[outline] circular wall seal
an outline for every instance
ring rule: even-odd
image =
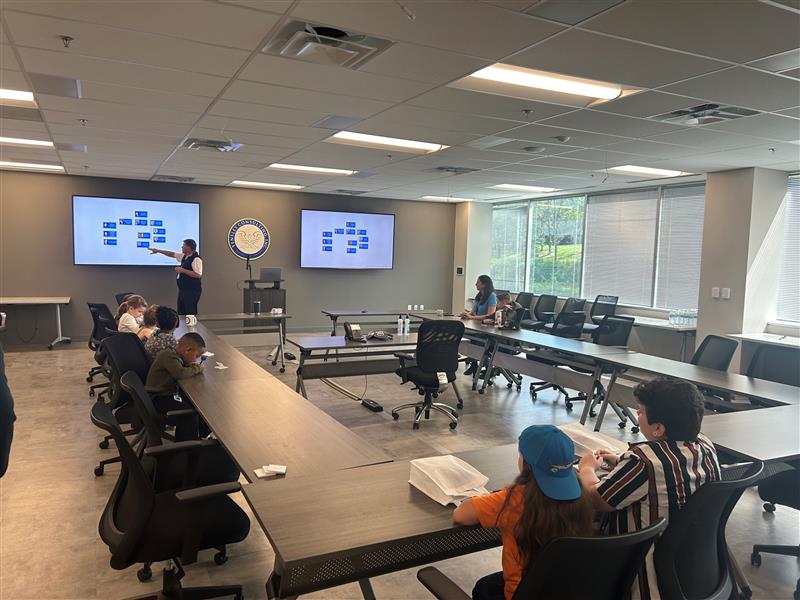
[[[254,260],[259,258],[265,254],[269,248],[270,244],[270,236],[269,232],[262,222],[248,217],[237,221],[230,227],[228,238],[228,243],[231,250],[236,256],[244,260]]]

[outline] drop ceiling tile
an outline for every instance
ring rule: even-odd
[[[403,42],[398,42],[367,62],[359,70],[371,73],[424,82],[441,84],[460,78],[491,64],[492,62],[437,49]]]
[[[656,87],[723,68],[727,64],[596,34],[581,30],[573,29],[503,61],[516,65],[563,74],[614,83],[645,87]],[[616,14],[616,9],[609,14]]]
[[[532,7],[525,11],[526,13],[561,23],[571,25],[575,25],[611,8],[624,0],[593,0],[589,2],[565,2],[558,0],[543,0]]]
[[[29,87],[27,82],[24,76],[21,72],[7,69],[0,69],[0,88],[7,89],[11,89],[24,91],[28,91]]]
[[[442,110],[453,111],[484,116],[525,122],[543,119],[575,110],[571,107],[499,96],[447,87],[441,87],[409,100],[408,104]],[[529,116],[525,114],[523,110],[530,110]]]
[[[21,48],[20,53],[26,71],[33,73],[49,74],[89,81],[98,81],[104,83],[209,97],[215,97],[222,89],[227,82],[226,78],[215,76],[153,67],[122,63],[90,57],[29,48]]]
[[[303,111],[264,105],[225,100],[220,100],[212,107],[210,114],[235,118],[277,123],[281,124],[306,127],[325,117],[325,113]]]
[[[191,72],[197,72],[231,77],[248,57],[248,51],[226,48],[115,28],[7,11],[5,17],[14,34],[14,42],[18,48],[29,47],[49,50],[69,56],[77,54],[121,62],[169,68]],[[66,33],[75,38],[69,48],[64,48],[59,36]]]
[[[521,175],[533,175],[541,177],[552,176],[568,176],[573,173],[585,170],[585,166],[580,169],[568,169],[543,165],[538,165],[535,163],[516,163],[514,164],[508,164],[488,169],[488,173],[495,174],[499,177],[507,177],[513,174]],[[518,181],[510,181],[509,179],[508,183],[521,183]]]
[[[15,162],[26,161],[40,161],[60,163],[59,156],[55,150],[51,149],[16,146],[0,144],[0,160],[17,161]]]
[[[487,148],[486,151],[497,155],[499,159],[509,162],[517,162],[543,156],[558,155],[576,151],[582,149],[582,146],[577,146],[558,143],[511,140],[510,141]],[[541,148],[541,151],[535,152],[524,149],[529,147]]]
[[[788,173],[796,173],[800,168],[800,162],[796,161],[788,161],[790,162],[777,163],[765,165],[765,168],[769,168],[771,169],[785,171]]]
[[[800,68],[796,68],[781,72],[781,75],[792,77],[796,79],[800,79]]]
[[[563,143],[581,147],[592,147],[624,141],[626,137],[599,133],[595,133],[545,125],[536,123],[519,127],[504,133],[503,137],[519,140],[526,140],[543,142],[552,144],[556,136],[565,136],[570,138]]]
[[[312,175],[297,173],[291,173],[268,169],[261,169],[250,172],[246,177],[246,180],[270,183],[277,183],[295,185],[311,185],[333,179],[331,176]],[[345,176],[338,176],[334,178],[342,181],[342,187],[346,187],[353,181],[352,178]]]
[[[771,142],[760,145],[707,154],[707,159],[711,161],[717,161],[740,167],[759,166],[781,162],[793,162],[800,167],[800,145],[777,142]]]
[[[229,128],[223,129],[217,129],[198,127],[191,131],[190,136],[207,139],[216,139],[230,137],[236,142],[245,144],[238,152],[251,153],[257,155],[269,153],[276,153],[284,155],[301,149],[314,141],[306,139],[292,138],[236,131]]]
[[[447,2],[411,1],[405,0],[402,4],[415,18],[409,18],[397,2],[369,2],[346,0],[323,2],[303,0],[292,11],[293,16],[341,28],[391,39],[431,46],[487,59],[495,60],[547,37],[563,29],[558,25],[508,11],[483,3],[459,0]]]
[[[393,102],[401,102],[430,89],[432,84],[410,81],[337,67],[319,65],[301,61],[260,54],[256,56],[242,72],[240,79],[337,94],[355,96]]]
[[[731,148],[751,146],[758,143],[757,139],[732,133],[725,133],[701,127],[686,129],[649,138],[650,142],[657,142],[682,145],[693,148],[693,153],[705,152],[723,148]]]
[[[181,2],[147,2],[145,6],[138,2],[116,1],[97,2],[92,0],[49,1],[39,0],[35,2],[4,0],[5,11],[18,10],[88,23],[157,34],[223,46],[252,50],[277,22],[278,16],[211,2],[193,0]],[[80,38],[69,30],[61,31],[71,35],[79,42]],[[263,6],[276,3],[259,0],[258,4]]]
[[[585,28],[644,42],[735,62],[744,62],[796,48],[800,26],[800,15],[759,2],[695,2],[677,5],[671,2],[654,1],[628,3],[587,23]]]
[[[0,47],[0,68],[12,71],[20,71],[21,69],[19,64],[10,45],[2,44]]]
[[[789,116],[795,118],[800,119],[800,106],[796,107],[778,111],[777,113],[782,115]]]
[[[697,146],[685,145],[684,146],[647,140],[631,140],[605,146],[597,150],[607,149],[612,152],[617,152],[625,154],[633,154],[642,157],[650,157],[669,158],[682,156],[701,151]]]
[[[202,118],[197,127],[223,131],[251,133],[278,137],[313,141],[322,139],[330,135],[330,131],[321,129],[287,125],[221,116],[210,115]]]
[[[787,117],[768,114],[762,114],[754,116],[736,119],[723,123],[718,123],[706,126],[709,130],[713,130],[734,133],[775,140],[789,141],[800,140],[800,120]]]
[[[110,116],[95,115],[91,119],[85,128],[90,129],[97,128],[109,130],[125,131],[139,133],[153,133],[157,134],[183,136],[188,129],[188,126],[163,122],[150,122],[143,120],[126,119]],[[48,124],[53,123],[59,123],[67,125],[77,125],[79,116],[75,113],[51,110],[42,111]]]
[[[34,137],[38,139],[48,139],[49,135],[48,136],[47,128],[43,122],[25,121],[21,120],[0,118],[0,131],[22,131],[30,133]]]
[[[794,49],[789,51],[771,56],[748,63],[749,66],[775,73],[792,69],[800,68],[800,49]]]
[[[614,165],[627,164],[635,164],[636,160],[640,159],[640,154],[628,154],[609,150],[607,146],[596,149],[585,149],[563,154],[562,157],[594,162],[599,164],[603,167]]]
[[[327,114],[361,117],[365,118],[391,107],[392,103],[364,98],[321,92],[309,93],[308,91],[296,88],[271,85],[241,80],[235,80],[223,95],[224,99],[317,112]]]
[[[567,169],[574,171],[585,171],[605,168],[606,163],[602,161],[589,161],[573,158],[569,155],[546,157],[528,161],[524,163],[536,167],[544,166]]]
[[[655,91],[645,91],[593,106],[592,110],[645,118],[697,105],[698,99],[684,96],[663,93]]]
[[[90,144],[94,141],[118,141],[124,136],[125,140],[132,142],[161,145],[170,145],[174,147],[181,142],[182,135],[164,135],[156,133],[122,132],[115,130],[110,130],[88,127],[83,127],[76,123],[72,124],[50,123],[49,127],[53,135],[53,141],[61,143]]]
[[[491,135],[512,128],[517,127],[519,123],[505,120],[460,113],[452,111],[443,111],[407,105],[399,105],[380,114],[378,118],[386,121],[467,133],[482,135]],[[437,141],[425,137],[422,141]]]
[[[678,158],[666,159],[660,159],[644,163],[643,166],[649,166],[666,169],[683,171],[693,173],[705,173],[729,170],[731,169],[730,165],[718,160],[710,160],[707,154],[699,154],[701,155],[687,156]]]
[[[544,125],[628,137],[643,137],[682,129],[682,126],[655,121],[612,114],[584,109],[564,115],[558,116],[539,122]]]
[[[396,152],[338,145],[324,142],[320,142],[299,151],[287,157],[286,161],[291,164],[297,164],[356,170],[367,170],[412,156],[411,154]]]
[[[82,99],[97,100],[153,108],[169,109],[193,113],[203,113],[210,104],[210,99],[206,97],[170,92],[165,92],[125,86],[107,84],[93,81],[83,81],[81,85]]]
[[[183,126],[185,130],[196,121],[201,113],[190,113],[159,108],[134,106],[94,100],[70,98],[41,94],[37,95],[41,108],[47,117],[50,111],[57,111],[71,114],[75,120],[82,118],[89,120],[90,124],[97,118],[117,118],[129,120],[140,120],[144,122],[160,122]]]
[[[480,135],[449,130],[435,129],[428,126],[400,123],[389,120],[382,114],[371,118],[351,128],[352,131],[376,135],[430,142],[452,146],[463,145],[481,136]]]
[[[796,105],[800,96],[800,81],[795,80],[743,67],[735,67],[665,87],[665,91],[708,100],[714,102],[734,105],[764,111],[772,111],[788,108]]]
[[[219,0],[221,3],[276,13],[282,14],[293,4],[293,0]]]
[[[539,0],[482,0],[487,4],[518,12],[523,12],[527,9],[536,4]]]
[[[518,157],[508,155],[484,150],[480,150],[467,147],[456,146],[445,149],[435,153],[435,155],[445,160],[453,162],[463,160],[469,160],[478,163],[503,163],[516,161]]]

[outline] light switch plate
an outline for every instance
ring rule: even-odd
[[[721,298],[726,300],[730,299],[731,296],[731,292],[730,288],[722,288],[721,291]]]
[[[711,297],[714,298],[719,298],[720,296],[720,288],[718,287],[712,287],[711,290]]]

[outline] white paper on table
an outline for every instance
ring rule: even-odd
[[[211,352],[207,351],[200,355],[208,358],[215,356],[215,354]]]
[[[608,450],[618,454],[628,450],[628,445],[625,441],[618,440],[599,432],[595,432],[577,422],[568,424],[558,426],[558,428],[570,437],[575,447],[575,454],[581,457],[588,453],[600,449]]]
[[[217,361],[214,366],[214,368],[220,370],[227,369],[228,367],[222,363],[218,361]]]
[[[464,461],[451,455],[447,455],[411,460],[410,465],[410,476],[409,483],[442,505],[454,504],[457,506],[463,499],[489,493],[484,486],[488,482],[489,478]]]

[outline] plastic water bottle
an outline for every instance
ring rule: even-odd
[[[398,315],[397,322],[397,333],[398,335],[402,335],[404,330],[404,321],[402,315]]]
[[[410,333],[410,316],[406,314],[404,322],[404,335],[409,335]]]

